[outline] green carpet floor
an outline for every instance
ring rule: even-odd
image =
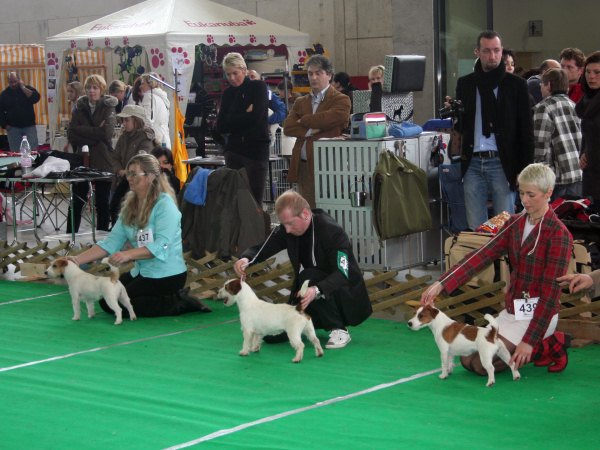
[[[132,321],[114,327],[112,317],[99,310],[96,319],[73,322],[69,295],[64,287],[46,284],[0,281],[0,449],[121,449],[202,448],[243,449],[454,449],[595,449],[596,412],[600,410],[600,346],[571,349],[569,369],[560,374],[549,374],[545,369],[529,366],[521,370],[523,380],[513,383],[508,372],[497,374],[495,387],[486,389],[484,380],[458,367],[448,381],[438,380],[439,354],[429,330],[412,332],[403,323],[373,319],[351,330],[352,343],[343,350],[326,350],[324,358],[316,358],[312,346],[307,346],[302,364],[292,364],[293,351],[287,344],[265,345],[260,353],[245,357],[238,356],[242,340],[236,307],[228,308],[214,302],[214,313]]]

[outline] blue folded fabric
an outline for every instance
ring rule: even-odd
[[[401,138],[405,138],[414,137],[419,135],[423,132],[423,128],[420,126],[411,122],[404,122],[400,123],[394,122],[388,126],[388,134],[395,137]]]
[[[206,203],[207,185],[208,177],[213,170],[210,169],[200,168],[196,173],[188,185],[184,194],[184,200],[195,205],[204,206]]]
[[[452,118],[446,119],[431,119],[426,122],[423,126],[423,131],[439,131],[443,129],[452,129]]]

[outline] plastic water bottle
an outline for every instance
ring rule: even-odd
[[[82,154],[83,162],[84,167],[89,167],[89,149],[88,145],[83,145],[81,150]]]
[[[22,171],[22,175],[28,174],[32,172],[32,163],[31,148],[26,135],[23,135],[22,140],[20,146],[20,160]]]

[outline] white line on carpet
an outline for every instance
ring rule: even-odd
[[[149,341],[161,338],[174,336],[190,332],[208,328],[215,326],[239,322],[238,318],[230,320],[188,329],[163,334],[129,341],[117,343],[66,354],[44,359],[11,366],[4,367],[0,368],[0,372],[5,372],[49,362],[67,359],[72,357],[95,352],[137,343]]]
[[[26,298],[18,299],[0,303],[0,306],[3,306],[11,304],[19,303],[27,301],[35,300],[43,298],[61,295],[68,293],[68,290],[64,291],[63,291],[55,293]]]
[[[243,424],[239,425],[235,427],[218,431],[204,436],[197,439],[170,447],[164,450],[173,450],[186,448],[201,443],[234,433],[252,427],[262,424],[272,422],[290,416],[305,412],[311,410],[375,392],[424,377],[441,371],[441,369],[436,369],[416,374],[388,383],[380,384],[357,392],[342,396],[333,398],[304,407],[291,410]]]

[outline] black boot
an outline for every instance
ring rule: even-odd
[[[179,290],[177,294],[178,302],[178,306],[180,313],[197,312],[208,313],[213,311],[210,308],[201,302],[201,300],[195,297],[189,293],[189,288],[184,288]]]

